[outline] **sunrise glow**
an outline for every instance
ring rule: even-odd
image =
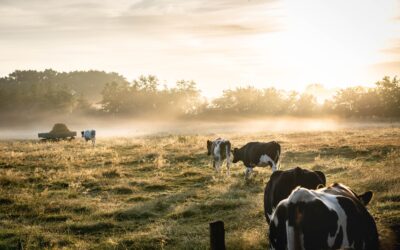
[[[141,0],[137,1],[52,1],[44,0],[26,1],[0,1],[0,73],[3,77],[16,69],[41,69],[51,68],[61,71],[93,69],[118,72],[131,80],[141,75],[154,74],[165,84],[173,84],[180,79],[195,80],[204,96],[217,96],[224,89],[247,85],[263,88],[272,86],[284,89],[303,90],[308,84],[319,83],[329,88],[372,84],[386,75],[394,76],[400,73],[400,3],[395,0],[378,1],[360,0],[319,1],[315,0],[295,1],[290,0],[202,1],[197,0],[183,1],[174,0],[162,1]]]

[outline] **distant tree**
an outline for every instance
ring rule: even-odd
[[[264,113],[268,115],[282,115],[286,114],[289,110],[287,105],[290,100],[286,100],[286,98],[290,98],[290,95],[286,97],[285,93],[274,88],[266,88],[268,89],[264,89],[261,99],[259,100],[262,105],[262,112],[259,113],[263,114]]]
[[[182,80],[177,82],[175,87],[160,89],[158,79],[154,76],[140,76],[139,78],[133,81],[132,85],[124,85],[116,83],[107,84],[103,91],[103,97],[101,104],[105,112],[124,115],[139,115],[152,116],[156,115],[160,117],[177,116],[194,113],[200,103],[200,92],[197,88],[195,82]]]
[[[257,116],[272,116],[291,115],[300,116],[335,115],[343,117],[400,117],[400,80],[396,77],[391,78],[387,76],[377,82],[373,88],[353,87],[338,90],[334,96],[326,100],[322,105],[317,102],[317,98],[323,94],[330,97],[332,93],[318,84],[309,85],[304,93],[288,92],[274,88],[260,89],[250,86],[224,90],[222,95],[208,102],[201,96],[200,91],[194,81],[178,80],[173,87],[161,87],[158,78],[152,75],[138,77],[130,83],[122,76],[115,73],[107,73],[103,71],[86,71],[58,72],[51,69],[47,69],[43,71],[27,70],[17,70],[4,77],[0,77],[0,115],[9,113],[22,116],[26,114],[34,115],[42,112],[65,113],[84,112],[92,114],[98,113],[131,116],[183,117],[196,116],[202,117]],[[96,105],[102,107],[98,110],[91,113]]]
[[[96,102],[100,101],[102,97],[101,93],[107,83],[115,82],[119,84],[129,84],[124,77],[118,74],[113,72],[109,73],[102,71],[97,71],[91,70],[89,71],[83,71],[63,72],[57,74],[57,82],[64,85],[69,87],[76,92],[76,94],[86,99],[90,102]]]
[[[333,112],[341,116],[350,117],[350,116],[355,117],[400,117],[400,86],[399,81],[395,76],[392,80],[390,77],[384,77],[382,80],[377,82],[375,88],[355,87],[348,88],[339,90],[333,99],[332,104],[332,108]]]
[[[381,81],[376,82],[376,93],[374,97],[379,97],[380,103],[381,101],[383,107],[381,111],[386,115],[384,116],[393,117],[400,117],[400,81],[395,76],[392,80],[389,76],[385,76]]]
[[[308,94],[302,94],[298,99],[296,102],[295,107],[296,105],[296,114],[302,116],[310,116],[317,115],[319,110],[319,105],[318,105],[316,97],[312,95]]]
[[[200,95],[200,91],[197,87],[195,81],[189,81],[181,80],[176,82],[176,86],[169,91],[170,101],[171,109],[180,114],[190,114],[195,113],[197,109],[201,103]]]
[[[101,103],[103,110],[108,113],[117,114],[127,109],[126,105],[130,102],[128,102],[129,98],[128,94],[129,92],[129,88],[128,84],[122,83],[112,82],[106,84],[102,92],[102,96],[103,96]]]
[[[81,110],[84,106],[86,110],[91,108],[90,103],[94,103],[98,102],[102,91],[107,82],[116,82],[119,84],[127,84],[126,80],[121,76],[115,73],[106,73],[102,71],[90,71],[58,72],[51,69],[47,69],[43,71],[27,70],[17,70],[4,77],[0,78],[0,112],[17,114],[23,111],[32,114],[43,112],[65,112],[69,113]]]
[[[157,90],[159,86],[159,82],[156,76],[151,75],[147,76],[143,76],[143,75],[137,79],[133,81],[133,88],[135,89],[149,93],[155,93]]]
[[[351,116],[360,116],[359,111],[359,105],[358,105],[361,95],[362,95],[366,92],[365,88],[359,87],[352,87],[350,88],[342,89],[337,92],[333,99],[333,103],[334,107],[333,108],[334,112],[340,116],[350,117]]]

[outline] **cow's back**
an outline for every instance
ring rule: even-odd
[[[264,211],[267,222],[271,222],[269,218],[272,214],[273,210],[278,204],[281,200],[285,199],[289,196],[293,189],[299,186],[311,189],[316,189],[320,185],[326,186],[325,176],[322,172],[318,171],[312,171],[305,169],[301,169],[300,166],[292,169],[284,171],[279,170],[274,172],[271,176],[265,188],[264,193]]]
[[[258,163],[260,159],[261,156],[266,154],[272,159],[277,162],[281,149],[280,144],[274,141],[273,141],[265,143],[261,142],[251,142],[247,143],[244,147],[244,162],[254,163]]]
[[[323,191],[327,194],[336,195],[339,206],[345,211],[347,218],[347,225],[348,239],[350,243],[354,242],[353,249],[363,249],[364,244],[366,247],[365,249],[379,249],[379,238],[375,222],[373,218],[366,208],[354,194],[353,195],[347,190],[341,188],[341,186],[336,183],[331,186]]]
[[[374,220],[360,200],[354,194],[350,194],[331,187],[315,191],[302,188],[298,188],[292,192],[288,198],[280,202],[273,215],[270,230],[270,243],[275,249],[298,248],[300,243],[304,249],[337,249],[341,248],[368,249],[379,249],[379,244],[376,226]],[[282,227],[287,232],[285,237],[279,236],[283,231]]]
[[[214,158],[216,157],[222,159],[220,160],[226,159],[226,158],[229,154],[230,156],[231,144],[230,142],[231,141],[219,138],[212,142],[212,149],[211,147],[212,154]]]

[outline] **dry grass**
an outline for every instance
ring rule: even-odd
[[[35,141],[0,141],[0,248],[11,249],[19,248],[30,249],[45,248],[90,249],[201,249],[209,247],[208,223],[221,218],[225,223],[227,248],[232,249],[262,249],[268,246],[267,233],[268,229],[263,213],[263,189],[271,173],[269,169],[256,168],[256,173],[251,180],[245,181],[243,177],[244,166],[240,164],[233,165],[231,177],[214,174],[204,148],[206,140],[215,136],[166,136],[139,138],[122,138],[99,140],[95,148],[79,140],[70,142],[42,143]],[[252,140],[266,141],[276,140],[281,143],[283,151],[281,168],[286,169],[297,166],[326,172],[328,183],[341,182],[360,192],[370,188],[375,194],[369,209],[377,221],[383,250],[399,247],[400,217],[400,128],[352,130],[333,132],[232,134],[226,135],[235,147]]]

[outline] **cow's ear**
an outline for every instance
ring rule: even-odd
[[[315,172],[320,178],[324,186],[326,185],[326,178],[324,173],[320,171],[315,171]]]
[[[367,206],[371,200],[373,196],[373,192],[372,191],[368,191],[360,195],[358,195],[359,200],[363,203],[364,206]]]

